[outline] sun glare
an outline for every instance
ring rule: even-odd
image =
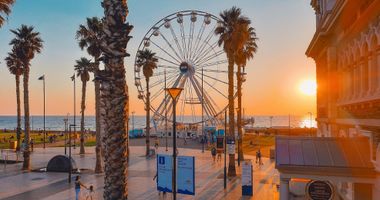
[[[310,96],[314,95],[316,94],[317,86],[316,82],[313,80],[306,80],[302,82],[301,83],[299,87],[300,91],[304,94]]]

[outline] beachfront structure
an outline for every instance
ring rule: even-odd
[[[312,0],[311,3],[316,12],[317,26],[315,34],[307,50],[306,54],[314,59],[316,63],[317,82],[318,86],[317,93],[317,112],[318,132],[320,136],[342,136],[349,137],[361,135],[370,137],[373,145],[373,151],[377,148],[380,138],[380,47],[379,43],[380,39],[380,0],[374,0],[353,1],[343,0]],[[375,159],[375,150],[372,155]]]
[[[349,137],[364,136],[369,139],[370,159],[376,171],[380,172],[380,151],[379,147],[380,137],[380,24],[380,0],[311,0],[311,6],[314,8],[316,16],[316,32],[306,52],[306,55],[313,58],[316,64],[317,88],[317,112],[318,134],[322,137]],[[378,183],[370,187],[374,194],[379,191]],[[349,191],[349,187],[345,187],[344,191]],[[351,195],[347,195],[347,198],[355,198]]]

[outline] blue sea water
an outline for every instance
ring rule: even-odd
[[[289,124],[289,116],[273,116],[272,121],[270,116],[246,116],[247,119],[253,117],[255,120],[254,127],[271,127],[271,125],[274,127],[282,126],[287,127]],[[46,126],[46,130],[64,130],[64,118],[67,116],[46,116],[46,120],[45,122]],[[310,127],[310,124],[314,127],[316,127],[316,123],[313,119],[311,124],[309,116],[290,116],[290,127]],[[0,129],[7,129],[14,130],[16,127],[16,116],[0,116]],[[43,129],[43,116],[30,116],[30,128],[33,130],[39,130]],[[141,128],[145,127],[145,116],[134,116],[134,120],[130,119],[130,128]],[[95,130],[95,116],[85,116],[85,129]],[[68,124],[74,124],[74,119],[70,115]],[[80,125],[80,116],[76,116],[76,124]],[[24,122],[22,117],[22,130],[24,127]]]

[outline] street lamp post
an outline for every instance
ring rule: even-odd
[[[226,189],[227,185],[227,173],[226,156],[227,152],[226,147],[227,149],[226,143],[227,127],[227,109],[225,110],[224,123],[224,129],[225,127],[224,136],[224,189]]]
[[[165,102],[165,141],[166,151],[168,151],[168,137],[167,122],[167,104],[168,98],[167,100],[167,95],[164,96],[165,100],[164,98]],[[165,80],[164,87],[167,88],[167,84],[166,69],[164,71],[164,78]]]
[[[205,141],[204,143],[204,137],[205,139],[204,134],[204,84],[203,86],[204,82],[204,70],[202,66],[202,84],[201,82],[202,86],[201,84],[202,88],[202,99],[201,103],[202,109],[201,108],[202,114],[202,127],[201,125],[202,133],[202,141],[203,139],[202,146],[202,153],[204,153],[205,146],[204,145]]]
[[[72,166],[71,159],[72,159],[71,154],[71,145],[72,147],[71,140],[71,127],[74,127],[75,130],[75,125],[71,124],[69,126],[69,169],[68,178],[68,182],[71,183],[72,170]]]
[[[172,184],[173,200],[176,200],[176,159],[177,155],[176,150],[177,150],[176,145],[176,104],[177,100],[180,95],[180,94],[183,89],[181,88],[166,88],[167,91],[171,97],[173,102],[173,161],[172,180]]]
[[[73,96],[74,100],[73,98],[74,104],[74,112],[73,116],[74,124],[73,123],[74,131],[74,149],[76,148],[76,144],[75,146],[76,140],[75,142],[76,138],[76,89],[75,72],[72,77],[71,75],[71,79],[73,82],[73,94],[74,98]],[[71,149],[71,145],[70,143],[70,147]]]
[[[134,123],[134,119],[135,111],[132,111],[132,134],[136,133],[135,132]]]
[[[67,154],[67,128],[68,118],[68,114],[67,117],[63,119],[64,121],[65,126],[64,127],[64,144],[65,142],[64,147],[64,152],[66,156]]]
[[[43,143],[43,147],[45,150],[46,136],[46,130],[45,123],[46,115],[45,110],[46,107],[45,98],[46,100],[45,95],[45,75],[42,75],[42,76],[38,78],[38,80],[42,80],[43,82],[43,129],[44,127],[43,132],[43,138],[44,136]]]
[[[270,128],[272,128],[272,124],[273,116],[270,116]]]

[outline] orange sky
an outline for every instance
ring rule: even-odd
[[[137,47],[146,31],[159,19],[178,10],[192,9],[207,10],[216,15],[220,11],[235,5],[243,8],[244,14],[251,18],[259,39],[259,50],[253,61],[249,62],[246,69],[248,76],[243,91],[243,103],[246,115],[304,115],[311,111],[315,114],[316,104],[315,95],[308,96],[300,92],[299,87],[301,82],[305,80],[315,80],[315,65],[312,59],[306,57],[304,53],[315,31],[315,20],[314,13],[308,1],[284,1],[264,2],[259,0],[223,1],[210,0],[206,3],[196,1],[192,2],[172,3],[150,0],[149,2],[130,1],[130,13],[129,20],[135,27],[132,33],[134,37],[128,47],[131,57],[125,59],[127,70],[127,82],[130,88],[130,109],[141,115],[144,114],[143,102],[137,99],[136,89],[134,85],[133,62]],[[59,10],[58,6],[50,7],[50,11],[40,18],[27,13],[40,13],[38,6],[28,7],[28,1],[21,1],[16,4],[7,24],[0,29],[0,57],[4,58],[10,48],[7,44],[12,36],[8,30],[17,27],[22,23],[33,24],[40,33],[45,42],[45,46],[41,55],[37,55],[33,61],[30,77],[30,102],[32,115],[42,115],[42,82],[36,79],[42,74],[46,74],[47,94],[47,115],[63,115],[67,113],[72,113],[72,83],[69,78],[73,72],[74,60],[87,55],[77,47],[75,39],[75,31],[80,23],[84,22],[85,16],[102,16],[101,6],[97,4],[91,5],[84,13],[80,10]],[[9,74],[3,62],[0,62],[0,115],[12,115],[16,114],[14,77]],[[94,100],[93,84],[89,81],[86,115],[94,115]],[[80,92],[80,83],[78,79],[77,90],[77,114],[79,114]],[[142,7],[146,9],[159,7],[162,8],[151,12],[142,12]],[[49,18],[51,14],[54,20],[40,21]]]

